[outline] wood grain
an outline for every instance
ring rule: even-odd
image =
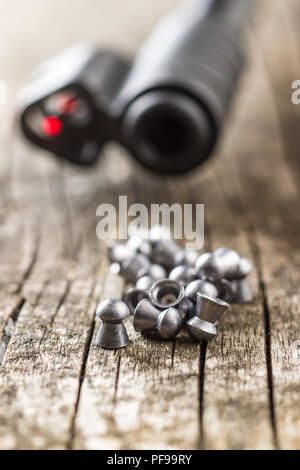
[[[0,78],[8,83],[8,104],[0,108],[0,195],[0,449],[300,449],[299,362],[299,234],[299,134],[300,108],[291,104],[291,82],[299,78],[299,30],[300,6],[297,0],[262,0],[249,27],[248,38],[249,63],[225,131],[214,158],[192,174],[180,179],[156,177],[139,168],[117,144],[108,146],[99,164],[92,170],[82,171],[61,163],[24,143],[14,127],[12,134],[15,94],[29,71],[45,57],[76,41],[79,34],[98,43],[115,47],[128,54],[133,53],[159,17],[179,2],[172,0],[143,2],[114,0],[59,1],[61,17],[56,16],[58,1],[12,0],[6,5],[6,16],[0,19],[0,39],[9,46],[0,50]],[[252,259],[256,268],[250,279],[255,295],[252,305],[232,307],[220,326],[218,339],[206,347],[194,343],[184,332],[174,341],[166,342],[134,332],[130,318],[126,321],[132,342],[126,349],[117,352],[101,350],[93,344],[99,325],[95,315],[96,304],[103,298],[121,297],[125,287],[121,278],[109,272],[105,245],[96,239],[96,207],[103,202],[117,203],[119,194],[128,195],[130,202],[204,203],[206,215],[205,250],[229,245]]]

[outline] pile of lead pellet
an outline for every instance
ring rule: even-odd
[[[171,237],[166,238],[165,230],[159,225],[141,236],[136,234],[130,237],[127,243],[114,242],[109,245],[109,255],[112,271],[121,275],[129,286],[123,300],[127,305],[133,318],[133,323],[136,330],[143,332],[157,330],[162,339],[170,339],[176,337],[185,326],[191,336],[198,341],[208,341],[215,338],[217,334],[216,327],[222,316],[232,303],[252,302],[253,296],[247,277],[253,269],[251,261],[241,256],[233,249],[222,247],[217,249],[213,252],[200,254],[194,251],[184,251]]]

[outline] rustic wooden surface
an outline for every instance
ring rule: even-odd
[[[111,145],[95,170],[81,171],[62,163],[29,146],[12,130],[15,94],[32,68],[44,58],[84,37],[132,55],[157,19],[176,4],[175,0],[124,1],[120,0],[27,0],[0,0],[0,77],[8,86],[7,106],[0,106],[0,247],[0,449],[9,449],[296,449],[300,447],[300,375],[299,340],[300,228],[299,195],[300,108],[291,104],[291,82],[300,78],[300,5],[298,0],[261,0],[248,31],[249,64],[216,157],[192,175],[178,180],[150,176],[134,164],[119,147]],[[130,320],[127,325],[133,343],[121,352],[102,351],[93,345],[98,323],[95,317],[96,304],[103,298],[121,296],[124,286],[121,279],[109,273],[105,246],[96,239],[96,207],[102,202],[115,202],[119,194],[128,195],[131,202],[204,202],[206,211],[206,249],[226,245],[232,246],[253,260],[256,269],[251,278],[256,300],[250,305],[233,307],[222,323],[219,338],[206,349],[183,337],[171,342],[151,341],[134,332]]]

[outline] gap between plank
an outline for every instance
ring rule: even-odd
[[[252,223],[249,227],[248,237],[249,243],[255,263],[257,271],[259,284],[258,285],[262,301],[262,306],[264,317],[265,347],[265,351],[267,375],[268,396],[270,412],[270,419],[273,436],[273,444],[276,449],[280,448],[277,429],[276,408],[274,394],[273,372],[272,361],[271,323],[270,320],[271,314],[267,297],[265,283],[263,277],[261,262],[261,256],[260,249],[257,242],[255,229]]]
[[[76,400],[73,414],[71,418],[71,421],[69,434],[69,438],[66,445],[66,450],[73,450],[73,444],[75,436],[76,430],[75,432],[76,419],[79,407],[80,400],[81,396],[81,392],[85,376],[87,363],[90,349],[95,328],[95,318],[94,316],[91,324],[84,348],[82,362],[80,372],[78,388]]]
[[[67,281],[66,287],[60,298],[56,309],[54,314],[53,315],[50,319],[49,327],[52,327],[56,316],[58,313],[60,309],[64,304],[67,298],[71,288],[73,281]]]
[[[200,342],[199,363],[198,388],[198,403],[199,411],[198,416],[199,424],[199,449],[205,449],[205,427],[204,423],[205,403],[205,370],[207,350],[207,342]],[[205,243],[206,251],[212,251],[212,237],[211,228],[206,218],[205,219],[205,228],[204,226],[205,234]],[[194,189],[192,191],[192,203],[195,204],[197,203],[197,198]]]
[[[270,415],[271,423],[273,431],[273,435],[274,445],[276,449],[280,449],[279,443],[277,429],[276,415],[274,393],[273,377],[272,360],[271,349],[272,351],[271,335],[270,312],[267,297],[265,284],[261,279],[260,286],[263,303],[264,312],[265,334],[265,350],[266,354],[267,374],[270,408]]]
[[[175,357],[176,347],[176,338],[174,338],[172,346],[171,359],[171,367],[173,370],[174,366]]]
[[[80,370],[79,380],[77,394],[73,412],[70,423],[69,432],[69,436],[66,443],[66,450],[73,450],[75,436],[76,434],[76,421],[79,408],[82,388],[85,379],[86,369],[90,351],[96,324],[95,320],[96,318],[96,311],[94,311],[91,322],[84,348]],[[90,304],[88,307],[88,311],[93,300],[94,295],[97,281],[95,281],[90,296]],[[116,395],[118,381],[118,377],[116,377],[115,393]],[[103,294],[105,287],[105,282],[101,290],[100,296]],[[120,367],[118,367],[117,374],[119,373]],[[105,266],[105,262],[101,267]],[[102,272],[102,269],[99,270]]]
[[[65,302],[68,295],[69,294],[72,283],[71,281],[67,281],[67,284],[65,289],[60,298],[57,306],[54,313],[50,319],[49,323],[45,327],[39,342],[39,348],[40,348],[42,344],[48,329],[52,327],[57,314],[64,303]],[[37,300],[36,306],[42,294],[42,290]],[[49,280],[47,280],[44,287],[49,283]]]

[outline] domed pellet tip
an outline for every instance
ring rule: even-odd
[[[202,320],[206,322],[214,324],[219,321],[222,316],[225,312],[230,306],[228,303],[221,299],[217,298],[212,298],[201,294],[197,294],[196,315]]]
[[[180,282],[184,285],[186,285],[193,281],[196,277],[195,269],[190,266],[186,265],[176,266],[169,274],[169,279],[174,280],[172,281]]]
[[[157,319],[160,313],[160,310],[153,306],[150,300],[146,299],[142,299],[138,304],[135,310],[134,315],[133,325],[135,330],[143,332],[147,331],[156,330],[157,326]]]
[[[141,254],[138,254],[124,260],[121,265],[121,274],[125,279],[125,280],[129,282],[136,283],[138,279],[146,275],[147,275],[148,271],[150,267],[150,262],[147,257]]]
[[[253,266],[252,262],[248,259],[244,257],[241,257],[240,260],[239,265],[238,265],[235,277],[235,279],[242,279],[248,276],[252,271],[253,270]]]
[[[235,303],[247,303],[252,302],[254,298],[252,289],[247,279],[245,277],[244,279],[236,280],[231,281],[232,288],[233,292],[233,297],[232,302]]]
[[[153,283],[156,281],[166,278],[167,274],[166,270],[160,265],[156,264],[152,264],[149,269],[148,272],[148,276],[149,276],[153,279]]]
[[[210,280],[218,280],[224,278],[224,274],[223,263],[219,259],[219,258],[210,253],[205,253],[200,255],[196,262],[195,267],[196,273],[198,277],[202,278],[206,278]]]
[[[182,265],[187,265],[191,267],[194,267],[197,260],[199,256],[199,253],[195,251],[191,250],[185,250],[187,251],[182,250],[182,251],[177,253],[175,256],[175,266]]]
[[[119,349],[129,345],[129,340],[126,329],[122,321],[130,315],[129,308],[122,300],[109,299],[100,303],[95,314],[103,321],[96,339],[96,345],[106,349]]]
[[[157,241],[153,250],[152,257],[152,262],[160,265],[167,269],[172,269],[175,265],[175,258],[178,253],[182,251],[182,249],[176,243],[174,240],[167,240],[164,239]]]
[[[149,293],[145,290],[135,287],[133,288],[128,290],[125,294],[123,299],[130,311],[131,315],[134,315],[134,312],[136,307],[141,300],[145,299],[149,299]]]
[[[190,318],[186,323],[186,327],[191,337],[198,342],[203,341],[208,342],[216,338],[217,334],[217,330],[215,324],[211,323],[202,320],[197,316]]]
[[[125,243],[115,242],[110,242],[108,245],[108,256],[111,263],[116,263],[120,264],[126,259],[132,257],[135,253],[133,249],[126,244]]]
[[[167,340],[175,338],[181,330],[183,326],[184,322],[180,311],[172,307],[161,312],[158,317],[157,322],[157,329],[161,338]]]
[[[198,293],[209,296],[210,297],[218,297],[218,290],[216,286],[211,282],[207,280],[195,280],[188,284],[185,290],[185,294],[187,298],[189,298],[192,302],[196,303],[197,299],[197,295]]]
[[[122,301],[118,299],[108,299],[101,302],[98,306],[96,313],[101,320],[106,323],[118,323],[122,321],[127,318],[130,314],[129,310],[126,304]]]
[[[137,235],[135,235],[128,239],[127,246],[131,249],[136,253],[142,254],[147,257],[150,258],[152,253],[152,247],[151,242]]]
[[[144,276],[139,279],[138,280],[136,284],[136,288],[147,291],[149,291],[151,287],[154,283],[155,282],[153,278],[147,275],[148,276]]]
[[[150,290],[150,299],[154,306],[158,307],[160,309],[165,309],[178,306],[184,297],[184,288],[183,284],[169,279],[165,279],[155,282]]]
[[[219,264],[223,272],[223,277],[227,279],[235,279],[236,275],[240,262],[240,257],[238,253],[234,250],[226,247],[222,247],[214,251],[213,255]]]

